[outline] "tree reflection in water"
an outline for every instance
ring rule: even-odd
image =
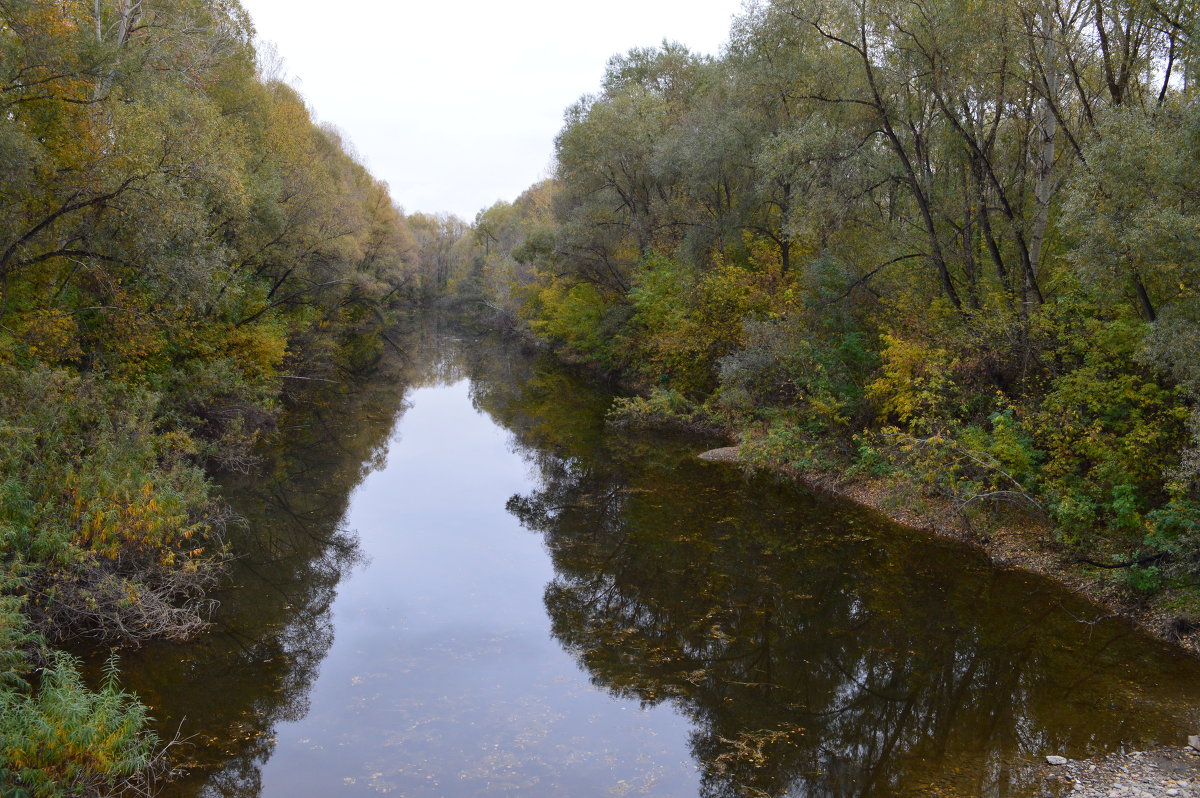
[[[171,790],[173,795],[257,796],[277,725],[306,715],[310,689],[334,637],[330,609],[339,582],[360,557],[355,536],[341,526],[353,488],[383,462],[406,388],[470,378],[472,403],[512,434],[512,447],[529,462],[538,487],[509,501],[509,510],[544,539],[556,573],[544,594],[554,636],[603,690],[650,705],[669,704],[691,720],[691,745],[705,796],[1004,795],[1022,792],[1022,763],[1046,753],[1081,755],[1180,739],[1200,698],[1195,664],[1111,621],[1093,623],[1099,611],[1037,578],[996,570],[968,549],[898,529],[871,515],[693,457],[706,442],[611,430],[603,422],[611,394],[551,361],[490,337],[452,336],[429,320],[392,335],[365,379],[348,388],[305,394],[307,406],[289,414],[285,440],[254,474],[227,482],[227,499],[248,520],[233,540],[238,559],[213,632],[184,647],[154,646],[125,661],[126,682],[174,723],[186,715],[199,775]]]
[[[347,371],[345,381],[298,393],[282,421],[281,444],[261,450],[262,461],[249,475],[228,474],[222,479],[224,498],[243,520],[228,531],[236,555],[213,630],[186,646],[153,645],[127,656],[123,662],[124,681],[174,725],[159,730],[168,739],[182,721],[185,763],[194,768],[193,777],[171,786],[171,795],[215,794],[229,798],[251,798],[262,793],[261,768],[274,752],[274,730],[279,724],[299,720],[308,712],[311,688],[335,635],[330,611],[340,581],[362,558],[355,534],[343,526],[351,494],[367,475],[384,465],[392,432],[405,407],[399,399],[409,387],[462,376],[453,358],[445,357],[447,340],[436,325],[423,323],[393,332],[370,348],[357,370]]]
[[[1094,622],[1101,612],[1039,578],[992,568],[981,556],[951,542],[928,539],[836,502],[814,498],[768,478],[746,479],[732,467],[695,460],[701,442],[603,430],[601,413],[576,398],[588,394],[560,369],[518,358],[490,357],[471,364],[478,404],[509,430],[540,476],[539,490],[510,499],[509,509],[544,538],[557,574],[544,593],[555,636],[603,688],[647,705],[669,702],[695,723],[690,747],[701,769],[704,796],[829,796],[915,794],[1010,795],[1028,788],[1026,764],[1046,753],[1095,754],[1122,746],[1182,740],[1197,697],[1195,665],[1114,621]],[[525,363],[526,373],[511,375],[513,363]],[[493,363],[506,363],[506,374],[489,370]]]

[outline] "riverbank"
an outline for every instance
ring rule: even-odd
[[[1200,626],[1195,605],[1179,612],[1186,599],[1167,586],[1152,594],[1138,593],[1114,576],[1119,569],[1087,565],[1055,541],[1054,528],[1047,518],[1015,510],[983,512],[968,520],[950,501],[930,495],[909,480],[868,476],[861,469],[853,478],[837,468],[798,468],[776,463],[745,463],[740,444],[708,450],[700,455],[703,459],[736,463],[752,468],[763,468],[782,473],[815,490],[849,500],[880,513],[893,522],[934,535],[965,542],[983,551],[997,567],[1019,569],[1053,579],[1113,614],[1130,620],[1145,632],[1200,659]],[[625,426],[663,427],[690,433],[709,435],[735,442],[738,436],[727,419],[714,419],[706,408],[684,400],[672,404],[679,394],[650,391],[647,386],[599,368],[597,364],[538,338],[527,326],[481,318],[477,322],[539,349],[552,352],[557,359],[601,378],[631,394],[633,398],[621,401],[609,414],[609,422]]]
[[[1068,554],[1052,542],[1052,527],[1044,520],[1023,513],[995,514],[972,521],[957,511],[950,502],[919,494],[917,487],[880,478],[849,477],[833,472],[780,467],[780,471],[809,488],[847,500],[876,511],[895,523],[931,534],[962,541],[981,549],[997,567],[1020,569],[1056,580],[1113,614],[1128,618],[1148,634],[1176,645],[1193,656],[1200,657],[1200,632],[1189,621],[1170,612],[1161,605],[1137,596],[1098,573],[1099,569],[1073,561]],[[708,450],[699,456],[705,460],[743,464],[738,445]]]
[[[1045,794],[1089,798],[1191,798],[1200,795],[1200,752],[1188,747],[1164,747],[1152,750],[1117,754],[1093,760],[1069,760],[1057,765],[1046,764],[1044,768]]]

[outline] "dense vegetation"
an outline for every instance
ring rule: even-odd
[[[331,379],[356,358],[362,334],[378,323],[382,310],[414,290],[404,265],[416,258],[415,239],[384,185],[370,176],[332,129],[314,123],[300,95],[276,78],[270,60],[255,54],[251,22],[235,0],[4,0],[0,2],[0,470],[0,776],[4,795],[80,794],[134,781],[155,755],[154,740],[145,733],[145,708],[117,687],[114,671],[99,691],[88,691],[70,658],[47,645],[84,635],[115,642],[187,637],[203,626],[209,606],[205,596],[228,553],[221,534],[227,516],[210,489],[205,469],[245,467],[255,441],[271,428],[282,395],[312,380]]]
[[[567,110],[553,178],[480,213],[454,265],[450,288],[477,297],[569,355],[638,380],[648,395],[625,410],[734,424],[750,461],[775,466],[857,472],[925,488],[968,513],[1002,505],[1044,517],[1075,557],[1112,567],[1129,586],[1179,603],[1200,572],[1200,110],[1196,94],[1198,5],[1181,1],[1019,0],[981,4],[947,0],[765,0],[747,7],[720,58],[700,57],[673,43],[612,58],[601,89]]]
[[[253,28],[236,0],[0,0],[0,778],[8,795],[82,794],[134,783],[156,756],[142,706],[109,677],[89,690],[71,658],[49,646],[81,635],[116,642],[185,637],[202,628],[226,548],[221,534],[228,515],[214,496],[205,469],[245,467],[288,391],[353,366],[382,311],[404,298],[441,292],[482,302],[570,355],[640,382],[647,394],[624,411],[736,426],[751,462],[787,468],[847,470],[925,488],[968,512],[1006,504],[1050,520],[1059,543],[1188,614],[1200,567],[1200,106],[1196,98],[1198,4],[1187,0],[912,0],[763,0],[746,8],[720,58],[700,57],[670,43],[613,58],[601,89],[567,110],[554,177],[464,223],[450,216],[404,216],[331,128],[320,126],[252,44]]]

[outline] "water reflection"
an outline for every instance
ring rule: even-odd
[[[343,525],[352,493],[367,475],[386,464],[391,433],[405,407],[400,399],[413,383],[443,377],[427,367],[440,360],[429,350],[442,345],[439,329],[422,324],[399,332],[405,345],[381,338],[360,354],[358,368],[346,370],[345,379],[295,394],[280,424],[285,434],[280,445],[259,451],[263,461],[249,475],[225,474],[222,494],[242,520],[228,531],[236,555],[212,632],[187,645],[157,644],[125,656],[124,679],[151,706],[161,723],[160,734],[168,739],[179,731],[184,743],[176,749],[193,776],[171,786],[170,795],[207,794],[243,798],[262,795],[262,767],[274,753],[276,727],[302,719],[310,709],[312,687],[336,634],[330,611],[341,580],[364,559],[357,536]]]
[[[667,701],[692,719],[691,751],[701,767],[703,796],[833,796],[911,794],[1007,795],[1033,788],[1022,765],[1053,751],[1081,757],[1131,745],[1180,741],[1194,719],[1196,663],[1134,633],[1127,624],[1099,619],[1100,611],[1037,577],[992,569],[980,556],[957,545],[909,533],[866,513],[800,493],[769,479],[746,480],[729,466],[695,461],[696,444],[600,431],[595,412],[550,397],[579,396],[575,386],[549,386],[537,372],[517,380],[490,379],[473,370],[484,408],[512,431],[541,475],[541,487],[508,503],[525,526],[544,535],[557,574],[544,595],[555,635],[598,685],[651,706]]]
[[[240,556],[213,633],[188,646],[158,646],[127,660],[128,683],[151,703],[170,733],[185,715],[196,773],[170,792],[180,796],[326,795],[310,773],[344,767],[346,794],[397,790],[404,795],[590,795],[624,791],[676,796],[1010,795],[1027,791],[1023,763],[1049,752],[1076,756],[1181,739],[1200,695],[1198,666],[1037,578],[995,570],[971,551],[893,527],[872,516],[692,457],[706,442],[608,429],[603,420],[611,396],[599,386],[517,345],[424,322],[391,333],[372,358],[367,378],[312,393],[289,415],[287,444],[266,453],[263,470],[226,484],[228,500],[248,520],[233,543]],[[524,550],[505,563],[501,547],[531,539],[496,522],[477,486],[513,469],[465,439],[454,485],[419,483],[439,443],[409,426],[418,454],[392,477],[410,487],[406,499],[392,483],[354,494],[371,473],[404,460],[406,441],[395,429],[414,390],[466,380],[470,403],[501,429],[529,472],[508,504],[509,518],[538,533],[549,556]],[[449,525],[393,529],[402,502],[429,504]],[[355,509],[376,528],[366,545],[344,525]],[[630,702],[659,709],[632,720],[616,711]],[[627,759],[648,776],[621,784]],[[379,561],[364,573],[364,550]]]

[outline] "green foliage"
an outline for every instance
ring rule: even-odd
[[[49,4],[19,0],[0,7],[0,83],[5,97],[0,132],[7,168],[0,171],[0,530],[7,563],[20,557],[32,599],[25,608],[52,637],[89,627],[100,634],[129,637],[186,634],[203,625],[195,606],[220,554],[218,515],[201,466],[245,467],[257,436],[271,428],[283,377],[324,377],[337,366],[344,342],[378,319],[384,302],[411,282],[412,232],[382,185],[349,154],[336,130],[315,125],[300,95],[259,71],[248,17],[238,3],[191,0],[157,4],[112,2]]]
[[[819,430],[788,413],[778,413],[754,425],[752,433],[744,439],[740,451],[741,462],[753,467],[802,471],[811,470],[823,470],[831,466],[835,461],[829,454],[828,447]]]
[[[758,275],[748,269],[722,261],[696,277],[678,260],[652,252],[647,255],[635,277],[630,296],[634,308],[633,323],[642,354],[640,372],[653,382],[667,383],[690,395],[709,393],[716,385],[716,365],[719,359],[742,344],[745,335],[743,322],[765,314],[768,308],[768,299]]]
[[[1200,302],[1193,298],[1164,310],[1149,331],[1144,347],[1138,355],[1139,363],[1170,375],[1184,393],[1191,408],[1191,415],[1187,422],[1190,438],[1181,454],[1179,466],[1171,471],[1167,481],[1169,490],[1181,493],[1200,490]]]
[[[993,469],[1010,475],[1012,481],[1020,485],[1035,486],[1038,479],[1043,453],[1038,450],[1030,433],[1016,417],[1014,410],[1010,407],[991,415],[986,426],[967,426],[958,431],[957,438],[966,449],[981,453]]]
[[[744,412],[758,407],[784,404],[793,405],[813,423],[832,428],[844,427],[861,411],[864,394],[863,386],[868,381],[877,357],[866,345],[866,336],[860,331],[823,330],[806,315],[789,314],[780,318],[761,320],[750,319],[745,322],[745,345],[719,360],[721,403]]]
[[[994,413],[985,426],[967,426],[958,430],[917,436],[894,427],[886,427],[879,431],[878,450],[894,467],[914,480],[926,490],[950,500],[959,511],[1007,505],[1043,516],[1046,511],[1038,497],[1036,465],[1041,456],[1009,411]]]
[[[22,610],[26,599],[14,592],[22,587],[22,581],[7,570],[0,576],[0,693],[27,694],[31,687],[28,680],[29,670],[29,652],[41,646],[40,638],[28,631],[28,621]]]
[[[884,452],[863,435],[856,435],[854,441],[857,445],[856,452],[853,462],[846,469],[846,474],[851,477],[864,476],[875,478],[887,477],[896,472],[896,467]]]
[[[1070,259],[1091,289],[1113,303],[1137,293],[1139,284],[1146,294],[1136,302],[1144,317],[1150,318],[1169,305],[1195,296],[1200,280],[1200,165],[1195,144],[1200,130],[1200,111],[1195,102],[1173,100],[1150,115],[1133,108],[1111,108],[1100,119],[1100,133],[1087,150],[1089,169],[1079,171],[1065,207],[1064,226],[1078,240]]]
[[[32,694],[0,689],[0,777],[5,798],[58,798],[66,796],[112,792],[124,784],[132,784],[151,766],[158,749],[158,738],[146,729],[148,719],[146,707],[118,686],[115,659],[110,659],[105,669],[105,678],[99,690],[89,690],[81,678],[76,660],[62,652],[52,652],[49,664],[39,670],[38,687]]]
[[[1150,551],[1165,555],[1163,561],[1157,565],[1157,570],[1162,577],[1178,582],[1193,581],[1200,572],[1200,501],[1177,497],[1166,504],[1148,513],[1147,518],[1151,524],[1151,530],[1144,540],[1145,547]]]
[[[1138,593],[1145,594],[1154,593],[1163,586],[1163,576],[1159,567],[1153,565],[1147,566],[1135,565],[1122,572],[1124,581],[1128,588]]]
[[[616,362],[616,353],[613,340],[622,310],[593,285],[585,283],[570,285],[556,280],[538,292],[536,303],[538,314],[530,323],[534,332],[559,345],[575,356],[596,362],[603,368],[612,368]]]
[[[609,421],[622,426],[642,427],[665,426],[682,428],[695,431],[720,430],[724,420],[720,414],[690,400],[677,390],[665,388],[652,388],[648,395],[619,398],[613,402],[608,414]]]
[[[1181,441],[1186,439],[1187,408],[1182,404],[1179,390],[1135,362],[1134,356],[1143,339],[1144,324],[1135,320],[1085,320],[1068,336],[1062,355],[1078,364],[1055,378],[1030,421],[1031,433],[1046,456],[1042,472],[1045,489],[1066,540],[1087,544],[1100,524],[1114,541],[1132,542],[1140,538],[1144,526],[1141,515],[1165,501],[1164,474],[1178,463]]]
[[[137,785],[160,752],[158,739],[148,728],[147,708],[118,686],[116,657],[110,658],[104,668],[104,678],[99,690],[92,690],[83,682],[76,660],[63,652],[48,652],[39,636],[28,631],[28,621],[21,607],[26,599],[11,592],[26,589],[25,581],[5,574],[0,579],[0,796],[54,798],[76,795],[110,794],[124,785]],[[49,660],[40,668],[33,667],[34,660]]]

